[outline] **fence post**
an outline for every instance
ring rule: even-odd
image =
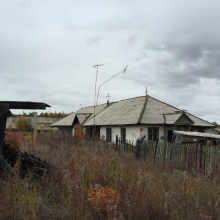
[[[203,144],[201,144],[200,151],[200,171],[202,168],[202,160],[203,148]]]
[[[145,141],[143,142],[144,146],[144,160],[145,162],[146,154],[147,142]]]
[[[158,137],[156,140],[155,152],[154,161],[155,163],[157,151],[158,143]]]
[[[137,140],[136,145],[136,158],[139,159],[140,157],[140,146],[141,142],[138,138]]]
[[[116,135],[116,144],[115,149],[117,152],[118,146],[118,135]]]
[[[207,147],[205,147],[205,149],[203,159],[204,162],[203,162],[204,176],[206,173],[206,163],[207,151]]]
[[[163,163],[165,167],[166,158],[166,154],[167,148],[169,146],[170,142],[168,142],[168,143],[164,145],[163,159]]]

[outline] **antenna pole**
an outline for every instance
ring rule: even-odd
[[[95,87],[95,91],[94,102],[94,118],[93,125],[95,125],[95,110],[96,96],[96,89],[97,81],[98,71],[98,67],[103,65],[105,64],[98,64],[100,65],[95,65],[91,67],[97,68],[96,75]]]
[[[98,102],[98,99],[100,87],[109,81],[113,78],[120,74],[120,73],[124,72],[125,73],[128,66],[128,64],[125,68],[125,69],[118,73],[113,76],[99,86],[97,97],[96,106]]]

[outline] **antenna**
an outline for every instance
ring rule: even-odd
[[[105,64],[97,64],[99,65],[95,65],[91,67],[97,68],[96,77],[95,86],[95,90],[94,103],[94,120],[93,125],[95,125],[95,110],[96,96],[96,89],[97,79],[98,71],[98,67],[103,65]]]
[[[121,71],[110,78],[99,86],[97,97],[96,106],[98,102],[98,99],[100,87],[109,81],[113,78],[117,76],[118,75],[123,72],[124,74],[126,72],[128,65],[127,65],[124,70]]]

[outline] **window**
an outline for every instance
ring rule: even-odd
[[[78,127],[78,124],[74,124],[73,128],[74,126],[74,135],[76,135]]]
[[[106,128],[106,141],[111,142],[112,138],[112,129],[110,128]]]
[[[151,140],[155,141],[159,139],[159,128],[157,127],[151,127],[149,128],[148,129],[148,134],[149,140]]]
[[[122,142],[126,141],[126,128],[121,128],[121,140]]]
[[[90,136],[90,127],[86,127],[86,136]]]

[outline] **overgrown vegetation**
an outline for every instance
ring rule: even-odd
[[[29,119],[23,115],[19,116],[17,116],[15,121],[15,125],[18,130],[20,130],[31,131],[33,128]]]
[[[152,164],[138,161],[131,155],[126,154],[120,155],[113,150],[102,146],[102,144],[96,142],[94,147],[86,142],[73,145],[61,143],[49,139],[49,134],[42,133],[39,135],[37,144],[30,143],[24,138],[21,139],[23,143],[22,148],[30,153],[42,158],[52,165],[57,169],[53,173],[35,181],[28,177],[22,181],[12,180],[4,175],[0,178],[0,219],[220,219],[220,184],[219,177],[211,180],[201,176],[193,177],[186,174],[176,174],[172,173],[168,170],[156,167]]]

